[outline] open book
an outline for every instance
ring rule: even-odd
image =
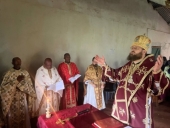
[[[92,125],[96,128],[120,128],[124,127],[124,124],[123,124],[115,119],[111,117],[107,118],[101,120],[95,121]]]
[[[60,97],[62,97],[63,91],[63,89],[65,89],[64,85],[63,80],[60,80],[55,83],[51,85],[46,89],[49,90],[53,90],[55,92],[59,93]]]
[[[81,75],[79,74],[75,75],[74,77],[70,77],[69,80],[71,83],[75,83],[73,82],[78,79]]]

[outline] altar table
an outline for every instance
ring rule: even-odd
[[[68,109],[58,111],[54,113],[53,113],[51,117],[47,119],[44,114],[38,117],[38,128],[95,128],[92,125],[95,121],[111,117],[101,111],[95,108],[89,104],[85,104],[85,105],[78,106]],[[63,121],[63,124],[61,124],[62,120],[66,119],[69,118],[69,120],[67,121]],[[58,122],[59,122],[59,124],[55,123]],[[60,122],[59,120],[60,118]]]

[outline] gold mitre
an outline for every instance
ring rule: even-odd
[[[131,45],[134,46],[138,46],[146,50],[147,51],[149,47],[149,45],[151,42],[151,40],[147,37],[144,35],[140,35],[136,37],[133,44]]]

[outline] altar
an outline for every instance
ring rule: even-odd
[[[59,112],[52,113],[52,116],[50,118],[46,118],[46,116],[44,115],[39,116],[38,119],[38,128],[94,128],[94,126],[92,124],[96,121],[104,119],[111,117],[101,111],[95,108],[89,104],[85,104],[85,105],[78,106],[68,109],[57,111]],[[114,125],[113,128],[115,128]],[[123,127],[123,124],[122,125]]]

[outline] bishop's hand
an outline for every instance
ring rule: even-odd
[[[95,62],[96,60],[97,64],[102,66],[106,66],[105,59],[104,57],[101,57],[97,55],[95,57]]]
[[[163,64],[163,57],[159,55],[158,55],[157,59],[153,68],[153,73],[158,73],[160,71]]]

